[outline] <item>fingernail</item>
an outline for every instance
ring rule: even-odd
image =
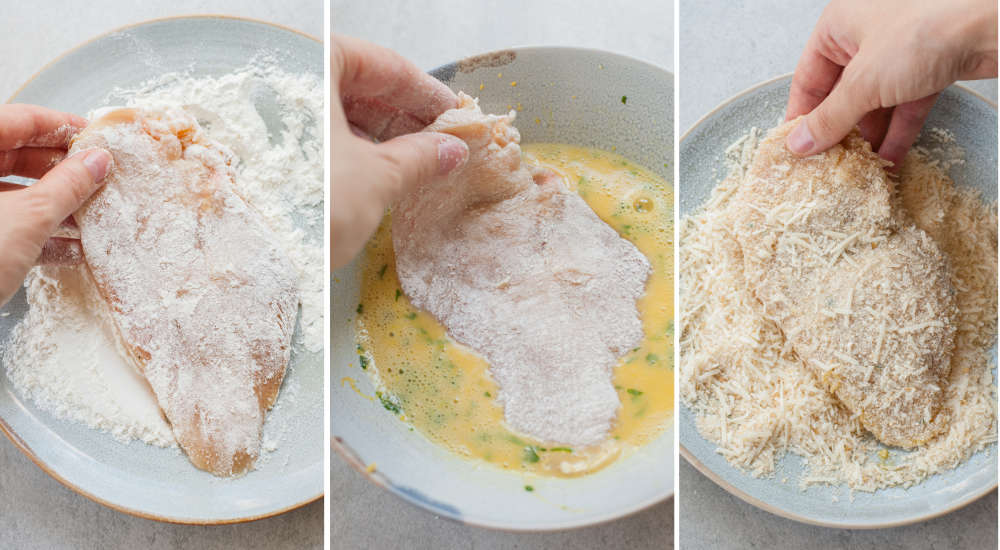
[[[883,159],[893,163],[885,169],[891,173],[898,173],[901,167],[903,158],[905,155],[905,151],[900,151],[889,148],[883,147],[878,152],[879,156]]]
[[[810,153],[815,144],[813,137],[806,122],[803,120],[798,125],[787,137],[786,141],[786,145],[789,150],[795,154],[804,155]]]
[[[102,181],[106,176],[110,169],[113,160],[111,154],[107,151],[103,149],[96,149],[85,151],[82,161],[85,166],[96,183]]]
[[[349,128],[352,133],[357,137],[362,138],[368,141],[372,141],[371,137],[358,127],[353,124],[349,124]]]
[[[438,148],[438,175],[446,175],[462,166],[467,162],[469,154],[469,149],[467,144],[462,140],[453,136],[445,135],[439,143]]]

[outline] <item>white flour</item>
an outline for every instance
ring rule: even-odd
[[[82,270],[75,268],[44,267],[34,269],[26,280],[30,306],[26,317],[15,329],[3,359],[10,379],[18,390],[44,409],[58,417],[83,423],[93,428],[110,433],[123,442],[136,439],[160,446],[174,445],[174,439],[170,427],[163,418],[152,391],[144,378],[126,363],[116,347],[113,329],[109,318],[101,307],[93,285],[85,284]]]
[[[237,156],[237,192],[260,213],[279,238],[299,274],[301,311],[292,353],[320,353],[323,345],[323,151],[322,144],[323,96],[322,79],[310,74],[289,74],[264,59],[236,72],[217,77],[197,77],[172,73],[133,89],[117,90],[108,96],[106,104],[160,108],[182,106],[194,114],[210,136],[233,150]],[[121,441],[136,439],[159,446],[174,445],[173,436],[146,381],[121,359],[108,319],[94,297],[89,295],[77,268],[34,268],[26,280],[29,311],[1,349],[9,378],[20,393],[51,414],[112,434]],[[265,430],[263,450],[273,450],[285,427]],[[297,393],[293,384],[285,383],[275,408]]]

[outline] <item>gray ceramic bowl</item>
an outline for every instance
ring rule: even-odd
[[[592,475],[574,479],[527,477],[458,456],[431,442],[374,403],[362,398],[340,380],[347,376],[358,380],[358,389],[369,396],[375,392],[369,377],[359,369],[354,340],[354,307],[358,301],[359,277],[357,261],[335,272],[332,281],[331,364],[331,426],[334,448],[363,472],[365,464],[376,463],[377,471],[365,474],[377,484],[434,513],[475,525],[516,530],[552,530],[593,524],[627,515],[668,498],[673,492],[673,427],[634,454]],[[478,56],[439,68],[432,73],[453,88],[479,97],[484,112],[501,113],[521,104],[517,124],[524,142],[561,142],[615,150],[671,181],[673,166],[673,78],[669,72],[642,62],[606,52],[573,48],[535,47],[511,49]],[[534,493],[523,490],[526,482],[534,486]],[[534,124],[536,117],[548,124]]]
[[[282,436],[277,450],[259,462],[256,470],[237,480],[220,479],[195,469],[180,451],[150,447],[141,443],[121,444],[112,437],[71,422],[59,420],[36,407],[14,390],[0,364],[0,428],[31,460],[69,488],[103,504],[128,513],[157,520],[190,523],[230,523],[266,517],[301,506],[322,496],[324,468],[323,391],[323,355],[294,351],[284,386],[294,385],[300,388],[294,401],[283,401],[281,395],[269,421],[299,427]],[[81,114],[101,105],[112,88],[133,86],[168,72],[191,70],[195,74],[223,74],[245,66],[257,53],[270,52],[289,71],[311,72],[323,78],[323,47],[321,41],[296,32],[261,22],[221,17],[186,17],[152,21],[121,29],[97,38],[65,54],[43,69],[19,90],[10,101],[32,103]],[[28,307],[22,290],[2,310],[8,316],[0,316],[0,347],[4,346],[11,328],[22,319]]]
[[[906,524],[931,518],[959,508],[985,494],[997,486],[996,444],[975,455],[960,467],[933,477],[907,490],[895,488],[873,493],[855,493],[853,503],[844,489],[819,486],[801,492],[795,482],[784,484],[777,481],[785,477],[795,481],[802,469],[796,456],[786,456],[773,478],[756,479],[737,470],[715,451],[715,445],[702,438],[695,427],[693,415],[687,407],[680,405],[678,425],[681,455],[703,473],[728,491],[754,505],[779,515],[807,523],[844,528],[875,528]],[[708,198],[713,187],[724,174],[715,171],[727,147],[754,126],[765,129],[775,126],[783,117],[791,75],[786,75],[763,83],[737,95],[701,119],[680,139],[679,215],[689,215]],[[967,150],[967,162],[952,168],[950,174],[956,182],[981,189],[984,199],[996,201],[997,195],[997,114],[995,105],[966,88],[953,86],[941,94],[927,122],[927,126],[944,128],[954,132],[957,142]],[[833,502],[831,496],[839,493],[839,502]]]

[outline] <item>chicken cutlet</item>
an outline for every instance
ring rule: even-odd
[[[236,193],[231,153],[204,133],[193,116],[180,109],[154,110],[116,109],[97,119],[76,137],[69,153],[102,146],[113,154],[114,166],[103,186],[75,213],[87,268],[109,310],[126,356],[149,383],[177,441],[194,465],[221,477],[241,474],[251,468],[259,454],[262,423],[276,398],[289,357],[298,304],[297,280],[290,261],[261,217]]]
[[[499,387],[498,401],[503,405],[505,421],[512,429],[543,441],[578,446],[597,444],[607,437],[621,404],[611,378],[617,358],[641,342],[643,331],[636,304],[651,270],[647,258],[601,219],[550,170],[531,170],[521,162],[520,138],[510,116],[484,115],[472,98],[461,93],[461,107],[444,112],[427,130],[457,135],[469,144],[470,154],[467,164],[454,174],[436,180],[402,199],[394,208],[392,232],[397,271],[402,288],[413,304],[436,316],[455,340],[483,354]]]
[[[746,283],[765,308],[766,315],[776,322],[802,362],[861,422],[881,443],[906,448],[922,445],[949,425],[943,402],[954,342],[956,308],[948,263],[933,240],[910,221],[895,199],[893,185],[881,160],[856,130],[827,152],[799,159],[786,150],[784,140],[796,122],[792,121],[773,129],[762,141],[730,207],[745,266]]]

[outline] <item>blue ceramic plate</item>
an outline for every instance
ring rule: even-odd
[[[590,475],[572,479],[530,476],[500,469],[483,462],[465,459],[438,446],[384,410],[379,403],[364,399],[342,380],[347,376],[357,381],[358,391],[370,396],[375,392],[370,378],[358,367],[353,323],[359,294],[359,270],[357,261],[334,272],[331,287],[331,429],[335,449],[374,482],[431,512],[474,525],[515,530],[552,530],[595,524],[627,515],[661,501],[673,494],[674,446],[671,425],[655,440],[609,467]],[[485,113],[503,113],[520,104],[516,123],[524,142],[562,142],[615,151],[672,181],[673,133],[673,77],[669,72],[639,61],[606,52],[573,48],[538,47],[513,49],[481,55],[439,68],[432,73],[454,89],[478,96]],[[371,474],[364,469],[372,462],[378,468]],[[527,483],[535,488],[530,494],[523,489]],[[536,117],[547,124],[534,124]],[[627,94],[627,106],[620,100]]]
[[[220,479],[194,468],[177,449],[162,449],[135,442],[127,445],[82,425],[57,419],[36,407],[14,390],[0,364],[0,429],[40,467],[69,488],[96,501],[127,513],[158,520],[189,523],[232,523],[270,516],[301,506],[322,496],[324,447],[323,412],[323,355],[294,350],[284,386],[295,385],[299,388],[295,399],[283,402],[281,394],[268,422],[298,427],[282,435],[277,449],[259,461],[256,470],[237,480]],[[323,78],[323,44],[314,38],[261,22],[219,17],[189,17],[151,21],[112,32],[74,49],[47,66],[15,94],[11,101],[37,104],[82,115],[99,106],[115,87],[131,87],[168,72],[191,71],[197,75],[221,75],[245,66],[257,53],[270,52],[288,71],[311,72]],[[0,316],[0,347],[5,345],[11,328],[22,319],[28,307],[22,290],[1,311],[9,315]]]
[[[816,486],[801,492],[796,481],[802,470],[798,457],[789,454],[779,464],[779,468],[773,477],[762,479],[753,478],[732,467],[696,429],[692,412],[681,404],[678,421],[680,453],[700,471],[728,491],[756,506],[779,515],[807,523],[844,528],[880,528],[922,521],[958,509],[997,487],[997,449],[995,443],[955,469],[933,477],[909,489],[894,488],[873,493],[855,493],[853,503],[845,487]],[[734,97],[704,117],[683,136],[680,142],[679,212],[681,216],[692,213],[706,200],[722,175],[712,170],[720,164],[724,150],[752,127],[771,128],[782,120],[791,78],[786,75],[756,86]],[[927,126],[944,128],[954,132],[957,142],[967,151],[966,163],[952,167],[950,174],[957,183],[981,188],[984,199],[996,201],[997,195],[997,106],[967,89],[952,85],[941,95],[928,119]],[[779,483],[786,476],[789,483]]]

